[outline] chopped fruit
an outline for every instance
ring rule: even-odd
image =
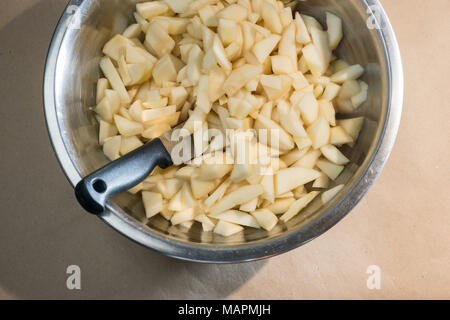
[[[278,196],[316,179],[320,176],[320,172],[312,169],[308,169],[299,167],[294,167],[281,170],[275,175],[276,195]]]
[[[220,220],[217,224],[214,230],[214,233],[227,237],[231,236],[244,230],[244,227],[243,227],[239,225]]]
[[[348,149],[357,143],[365,119],[354,114],[361,107],[368,109],[369,85],[360,79],[365,68],[358,64],[351,65],[337,56],[336,50],[343,38],[343,20],[334,13],[324,12],[325,28],[317,18],[292,11],[296,8],[286,1],[268,0],[137,0],[133,23],[105,43],[99,64],[102,74],[96,85],[94,115],[99,123],[98,141],[106,157],[112,161],[139,148],[149,141],[168,134],[182,142],[173,147],[174,165],[167,169],[156,168],[143,182],[129,190],[130,195],[141,195],[146,215],[149,219],[159,214],[171,225],[170,230],[181,235],[199,223],[204,232],[200,239],[210,242],[233,235],[243,238],[245,228],[256,228],[273,233],[278,221],[287,222],[302,212],[321,193],[311,190],[322,190],[321,202],[314,201],[314,206],[327,203],[343,189],[344,185],[336,186],[335,181],[351,161],[345,156],[353,154]]]
[[[251,215],[247,213],[241,211],[235,210],[230,210],[218,214],[212,215],[210,215],[210,217],[228,222],[233,223],[244,226],[255,228],[260,228],[260,225],[256,219]]]
[[[283,214],[280,218],[281,221],[286,222],[287,222],[300,213],[301,210],[303,209],[312,201],[318,196],[320,192],[316,191],[313,191],[301,197],[290,206],[287,212]]]
[[[163,200],[161,194],[159,193],[144,191],[142,194],[145,210],[147,218],[150,218],[161,212],[163,208]]]
[[[321,196],[322,203],[325,204],[330,201],[343,189],[344,185],[339,185],[323,193]]]
[[[253,216],[261,227],[268,231],[271,231],[276,225],[278,221],[278,219],[275,214],[265,207],[264,209],[260,209],[253,212],[252,213]]]

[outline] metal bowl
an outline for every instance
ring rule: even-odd
[[[304,212],[285,224],[280,224],[270,232],[248,229],[243,233],[227,238],[204,232],[196,225],[189,231],[172,225],[159,216],[146,221],[140,197],[122,193],[108,204],[108,211],[101,216],[105,222],[127,237],[149,248],[168,256],[191,261],[219,263],[252,261],[277,255],[302,245],[328,230],[349,213],[368,190],[380,173],[392,149],[400,122],[403,94],[403,74],[400,53],[393,30],[381,5],[375,0],[309,0],[298,2],[297,7],[301,12],[315,16],[323,23],[326,10],[343,17],[345,37],[337,53],[351,63],[358,63],[368,68],[363,78],[370,86],[369,100],[354,114],[364,116],[366,120],[360,137],[353,149],[348,148],[343,151],[352,161],[336,182],[347,184],[334,200],[323,206],[317,199]],[[95,103],[95,84],[100,75],[98,64],[104,43],[115,33],[120,33],[131,21],[136,0],[72,0],[69,4],[57,27],[49,50],[45,73],[44,94],[46,119],[51,140],[61,165],[70,182],[74,185],[84,176],[107,163],[97,140],[98,127],[91,110]]]

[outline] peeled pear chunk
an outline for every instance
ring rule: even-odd
[[[202,227],[201,241],[212,243],[234,235],[242,242],[245,228],[256,228],[263,232],[273,232],[279,221],[286,222],[299,214],[321,193],[320,205],[330,201],[345,187],[335,182],[353,157],[350,149],[356,144],[365,123],[359,108],[368,109],[369,85],[361,79],[365,70],[355,55],[351,65],[340,57],[338,48],[343,38],[344,22],[336,13],[326,12],[320,17],[306,15],[294,9],[294,2],[273,0],[138,0],[132,22],[110,38],[103,46],[99,66],[102,73],[96,84],[95,105],[89,107],[98,123],[98,142],[107,158],[113,161],[166,134],[179,141],[171,151],[174,164],[166,169],[156,168],[143,182],[127,191],[134,196],[141,196],[146,216],[150,219],[160,214],[169,225],[169,232],[182,236],[192,228]]]

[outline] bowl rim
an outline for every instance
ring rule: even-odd
[[[402,110],[404,82],[403,77],[403,70],[400,51],[392,26],[382,6],[378,0],[359,0],[367,10],[376,10],[385,26],[376,30],[383,46],[388,74],[388,101],[383,129],[378,142],[364,170],[346,195],[316,219],[303,226],[271,239],[258,241],[247,245],[228,245],[224,247],[218,245],[191,243],[182,242],[156,233],[145,227],[132,218],[117,210],[111,205],[107,206],[108,210],[99,217],[114,229],[135,242],[164,255],[188,261],[211,263],[232,263],[245,262],[263,259],[284,253],[303,245],[326,232],[347,215],[357,204],[375,181],[380,174],[392,150],[399,128]],[[72,15],[65,10],[59,21],[50,44],[45,65],[43,88],[44,111],[48,132],[53,148],[64,173],[71,184],[75,186],[82,178],[67,149],[60,131],[55,104],[55,78],[57,62],[59,51]],[[71,0],[65,9],[73,5],[80,6],[85,0]]]

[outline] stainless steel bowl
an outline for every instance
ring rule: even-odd
[[[188,231],[172,226],[160,216],[146,221],[140,197],[123,194],[113,199],[108,206],[109,211],[101,216],[104,221],[118,231],[133,240],[149,248],[169,256],[191,261],[220,263],[249,261],[273,256],[295,248],[313,239],[328,230],[346,215],[364,195],[380,173],[392,149],[400,122],[403,94],[403,74],[400,53],[393,30],[383,9],[377,0],[309,0],[297,2],[301,12],[315,16],[322,22],[326,9],[344,18],[345,38],[337,53],[350,62],[368,66],[364,79],[370,86],[369,100],[358,110],[357,115],[363,115],[366,119],[360,138],[354,148],[344,150],[354,164],[348,166],[337,181],[347,185],[332,202],[323,207],[319,201],[314,202],[300,215],[285,224],[280,224],[271,232],[247,229],[244,233],[227,239],[204,232],[197,225]],[[49,133],[57,156],[68,179],[74,185],[85,175],[108,163],[97,142],[97,125],[90,110],[95,103],[95,84],[100,74],[98,65],[103,45],[113,34],[121,32],[131,21],[135,0],[71,0],[57,27],[49,50],[45,73],[44,93],[45,111]]]

